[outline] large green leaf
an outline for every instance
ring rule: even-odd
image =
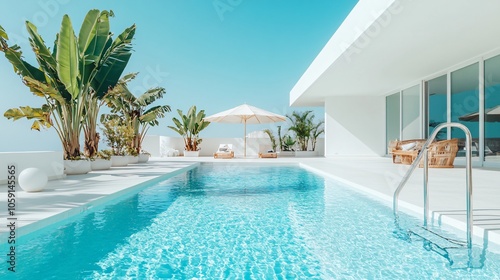
[[[39,69],[33,66],[22,59],[22,53],[17,45],[13,45],[15,46],[10,47],[5,50],[5,56],[13,66],[16,73],[22,76],[28,76],[40,81],[45,81],[45,76],[43,72]]]
[[[45,97],[47,96],[57,101],[62,104],[63,104],[67,103],[65,99],[58,90],[53,87],[36,80],[31,78],[32,77],[24,77],[25,84],[30,88],[33,93],[39,96]]]
[[[164,88],[160,87],[155,87],[157,88],[152,88],[148,90],[136,99],[135,103],[140,106],[147,106],[153,103],[158,99],[162,98],[164,93],[166,92]]]
[[[85,51],[85,55],[94,58],[94,62],[97,63],[97,60],[102,57],[109,46],[106,46],[108,41],[111,37],[110,29],[109,16],[109,12],[103,10],[100,14],[95,27],[95,36],[90,43],[89,47]]]
[[[119,80],[131,56],[131,42],[135,33],[135,25],[132,25],[119,35],[112,43],[110,47],[106,52],[105,56],[100,60],[100,68],[91,84],[99,99],[111,88],[115,86]]]
[[[85,54],[90,46],[92,41],[95,40],[96,34],[96,27],[98,24],[100,14],[99,10],[90,10],[87,14],[82,24],[78,38],[79,63],[79,67],[82,87],[86,87],[85,86],[91,78],[92,74],[96,67],[95,58]]]
[[[125,75],[120,79],[119,83],[124,84],[125,84],[131,81],[137,77],[138,73],[139,72],[131,72],[133,73],[129,73]]]
[[[40,66],[44,71],[49,73],[53,78],[56,74],[56,61],[52,54],[46,45],[42,37],[38,34],[36,26],[31,23],[27,21],[26,26],[28,32],[30,36],[30,43],[35,54],[37,60]]]
[[[1,25],[0,26],[0,38],[6,40],[8,40],[9,39],[7,34]]]
[[[165,113],[170,112],[170,106],[166,105],[161,106],[159,105],[160,106],[155,106],[149,109],[139,118],[142,123],[148,123],[153,126],[159,124],[155,121],[159,118],[165,117]]]
[[[36,129],[39,130],[39,124],[47,128],[51,128],[50,116],[50,112],[48,112],[42,108],[32,108],[28,106],[22,106],[18,108],[13,108],[8,110],[4,113],[4,117],[8,119],[13,119],[14,121],[23,118],[27,118],[28,120],[32,119],[36,119],[37,124],[33,123],[32,129]]]
[[[72,95],[73,99],[77,98],[80,89],[78,81],[78,77],[79,73],[78,69],[79,65],[79,60],[78,56],[76,39],[70,18],[64,14],[59,37],[57,48],[57,70],[60,81],[64,84],[68,92]]]
[[[187,134],[187,132],[184,125],[176,118],[175,117],[171,119],[174,123],[176,127],[170,126],[167,127],[175,131],[180,135],[183,136]]]
[[[112,100],[114,105],[118,105],[112,109],[119,109],[124,106],[119,104],[126,102],[135,103],[136,98],[130,91],[127,86],[127,83],[134,79],[138,73],[129,73],[122,77],[112,89],[107,92],[106,97],[107,100]]]
[[[79,51],[81,55],[85,54],[87,48],[94,39],[96,35],[96,25],[98,24],[98,20],[100,16],[99,10],[93,9],[88,12],[81,26],[78,38],[78,43]]]
[[[71,100],[71,95],[66,89],[65,85],[58,79],[57,66],[57,62],[55,58],[55,49],[52,54],[47,46],[46,46],[44,41],[40,35],[38,34],[36,26],[29,22],[26,22],[26,27],[28,32],[30,36],[30,43],[34,52],[39,65],[40,65],[40,69],[46,73],[46,79],[45,83],[49,83],[59,91],[59,95],[68,101]],[[33,93],[38,94],[34,90]],[[59,39],[56,37],[56,41]]]
[[[99,69],[100,65],[99,62],[101,57],[105,55],[106,51],[111,45],[112,40],[111,36],[109,20],[109,12],[103,11],[91,16],[96,16],[95,23],[93,26],[92,35],[87,45],[83,46],[83,42],[79,49],[83,57],[81,66],[82,72],[82,82],[85,84],[89,82],[95,75]],[[81,36],[87,36],[82,34]]]

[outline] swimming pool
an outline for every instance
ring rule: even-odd
[[[19,238],[16,279],[150,279],[189,278],[212,279],[216,278],[237,279],[281,279],[288,278],[311,279],[457,279],[461,278],[490,279],[500,278],[500,256],[486,251],[484,269],[471,270],[452,270],[444,258],[422,248],[422,244],[417,242],[408,243],[393,236],[394,225],[392,210],[388,207],[339,184],[294,166],[260,166],[213,164],[203,164],[196,169],[154,185],[136,194],[114,202],[98,210],[90,211],[63,224]],[[5,267],[0,272],[0,278],[11,276]],[[401,219],[418,222],[411,217],[402,214]],[[6,266],[4,255],[1,262]]]

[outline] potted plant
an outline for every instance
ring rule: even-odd
[[[92,10],[87,13],[77,38],[74,32],[70,18],[64,14],[59,34],[56,35],[54,47],[50,51],[32,23],[25,22],[35,56],[39,66],[33,66],[23,59],[21,50],[17,45],[9,46],[7,33],[0,26],[0,51],[4,52],[6,57],[31,91],[35,95],[43,98],[45,103],[38,108],[23,106],[7,110],[3,115],[9,119],[16,120],[22,118],[33,119],[32,129],[40,130],[41,127],[48,128],[53,127],[56,131],[62,145],[65,164],[71,164],[71,168],[81,159],[80,145],[79,141],[82,128],[91,114],[91,104],[87,104],[93,94],[102,94],[115,85],[127,63],[131,54],[130,44],[135,32],[135,24],[128,28],[113,41],[109,29],[109,18],[114,13],[106,11]],[[85,133],[86,145],[90,144],[87,139],[93,133]],[[97,141],[94,134],[93,144],[97,145]],[[88,161],[80,163],[88,166]],[[89,152],[88,156],[93,155]]]
[[[311,132],[312,129],[310,124],[311,120],[314,116],[311,111],[306,111],[302,113],[295,111],[290,115],[286,115],[291,122],[289,129],[289,131],[294,131],[295,135],[298,146],[298,151],[308,151],[308,145]]]
[[[130,143],[133,137],[133,129],[129,126],[124,123],[123,119],[112,115],[101,115],[101,122],[103,125],[103,132],[106,137],[106,141],[111,150],[112,155],[111,156],[112,166],[115,167],[121,166],[125,166],[129,163],[129,159],[127,155],[128,144]]]
[[[204,110],[200,110],[197,114],[196,110],[196,106],[192,106],[188,111],[187,115],[183,114],[182,110],[177,110],[180,117],[180,120],[174,117],[172,120],[176,126],[167,126],[171,129],[175,131],[183,137],[185,146],[184,156],[189,157],[198,157],[199,155],[200,145],[203,139],[199,138],[199,133],[208,126],[211,122],[203,121],[206,115]]]
[[[282,141],[282,145],[281,143],[282,148],[278,155],[281,157],[291,157],[295,156],[295,151],[293,148],[293,147],[296,143],[296,142],[290,135],[286,134],[283,138]]]
[[[150,157],[151,157],[151,154],[148,152],[144,150],[141,150],[140,154],[139,152],[139,158],[138,162],[140,163],[144,163],[148,162]]]
[[[159,105],[148,107],[153,103],[164,96],[165,89],[161,87],[151,88],[137,97],[129,90],[127,83],[134,79],[138,73],[131,73],[120,79],[116,86],[107,93],[104,97],[105,102],[111,109],[112,114],[123,119],[123,122],[133,130],[133,136],[128,145],[128,154],[132,156],[132,162],[137,163],[142,150],[142,143],[150,127],[155,126],[159,124],[159,119],[164,117],[167,112],[171,110],[169,105]],[[149,155],[142,158],[149,158]]]
[[[314,124],[314,115],[312,111],[299,112],[295,111],[291,115],[287,115],[287,118],[291,121],[291,125],[288,131],[293,131],[295,135],[298,146],[298,150],[296,151],[295,156],[302,157],[316,156],[318,154],[315,150],[317,139],[323,132],[324,130],[322,127],[324,120]],[[309,146],[311,149],[309,150]]]
[[[91,163],[88,158],[86,158],[83,156],[77,156],[79,157],[74,157],[70,159],[64,160],[64,173],[67,175],[79,175],[86,174],[91,171],[92,171],[91,164]]]
[[[91,167],[93,171],[98,170],[106,170],[111,168],[112,164],[111,160],[112,152],[111,150],[102,150],[98,152],[97,152],[94,157],[90,159],[91,165]]]

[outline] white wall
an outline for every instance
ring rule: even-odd
[[[182,137],[172,137],[153,135],[147,135],[142,146],[144,150],[148,151],[154,157],[163,157],[167,156],[168,150],[173,149],[178,150],[181,154],[184,149],[184,143]],[[220,144],[232,144],[235,152],[235,156],[244,156],[244,142],[243,138],[203,138],[203,142],[201,144],[200,156],[213,156],[213,154],[218,148]],[[259,152],[264,152],[272,148],[270,140],[267,138],[247,138],[247,147],[246,154],[250,157],[257,157]],[[318,155],[323,156],[324,154],[324,138],[319,138],[317,142],[316,149],[318,151]]]
[[[7,166],[12,164],[16,165],[16,177],[18,177],[21,171],[27,168],[34,167],[44,171],[50,180],[62,178],[64,177],[64,168],[62,152],[42,152],[36,151],[34,152],[0,152],[0,185],[7,184]]]
[[[385,96],[370,97],[362,96],[348,97],[340,96],[338,97],[330,97],[325,100],[325,157],[349,155],[347,156],[381,156],[385,154]]]

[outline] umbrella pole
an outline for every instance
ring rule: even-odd
[[[244,120],[244,156],[246,159],[246,117]]]

